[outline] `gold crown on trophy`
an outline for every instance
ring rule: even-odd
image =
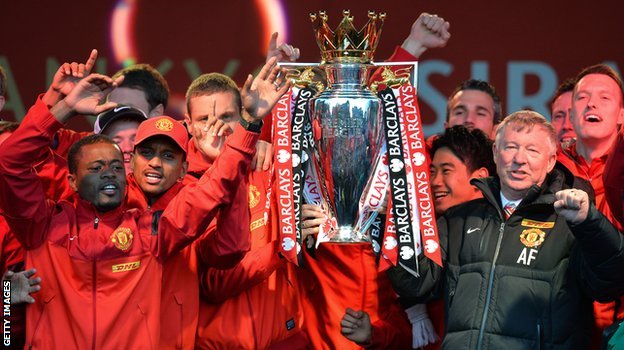
[[[323,62],[327,62],[368,63],[372,61],[375,50],[377,46],[382,27],[386,14],[382,13],[377,14],[373,11],[368,11],[368,15],[369,19],[365,26],[359,31],[353,26],[353,16],[351,16],[349,10],[343,10],[343,18],[335,31],[332,31],[327,23],[328,16],[325,11],[319,11],[318,16],[315,12],[310,14],[310,18],[314,26],[317,43],[321,50]]]

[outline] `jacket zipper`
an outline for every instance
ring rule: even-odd
[[[97,320],[96,309],[96,262],[95,260],[93,261],[92,276],[93,281],[92,288],[92,294],[93,316],[93,336],[92,349],[95,350],[96,348],[96,340],[97,328],[96,324]]]
[[[485,327],[487,319],[493,285],[494,275],[496,264],[497,259],[499,254],[502,241],[505,222],[502,222],[499,230],[499,234],[496,248],[489,277],[488,286],[486,294],[486,302],[484,307],[481,325],[478,338],[477,347],[480,350],[482,347],[484,332]]]
[[[95,350],[96,348],[97,321],[96,308],[96,289],[97,283],[96,278],[97,280],[96,273],[97,273],[96,268],[96,262],[95,257],[93,257],[92,274],[92,281],[93,279],[92,288],[92,294],[93,316],[93,332],[92,349]],[[94,229],[98,229],[99,219],[96,215],[94,222]]]

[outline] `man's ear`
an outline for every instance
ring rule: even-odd
[[[68,174],[67,178],[70,186],[74,192],[78,192],[78,187],[76,175],[71,173],[69,174]]]
[[[498,124],[494,124],[492,129],[492,133],[493,134],[489,135],[490,140],[495,140],[497,130],[500,124],[500,123]]]
[[[191,126],[192,122],[190,115],[187,113],[185,113],[184,116],[184,120],[187,130],[188,133],[191,134],[192,134]]]
[[[624,124],[624,107],[621,107],[618,115],[617,124],[620,125]],[[0,110],[2,109],[0,104]]]
[[[180,175],[180,180],[182,180],[186,175],[188,171],[188,165],[189,165],[188,161],[184,161],[182,165],[182,167]]]
[[[493,160],[496,165],[497,163],[497,159],[496,155],[497,153],[496,142],[493,142],[492,144]]]
[[[157,106],[152,109],[149,113],[148,117],[150,118],[164,115],[164,107],[162,104],[158,104]]]
[[[484,167],[480,167],[482,168],[477,169],[471,174],[470,178],[485,178],[489,176],[490,176],[488,169]]]

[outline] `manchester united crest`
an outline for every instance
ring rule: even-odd
[[[162,119],[157,120],[155,126],[158,130],[164,131],[167,132],[172,130],[174,125],[173,125],[172,121],[169,120],[165,118],[160,118]]]
[[[131,247],[133,240],[133,236],[130,228],[122,227],[118,227],[110,236],[111,241],[115,246],[117,248],[125,252]]]
[[[546,233],[540,229],[534,228],[530,228],[532,229],[527,229],[522,232],[520,236],[521,243],[523,243],[526,247],[530,248],[534,248],[540,246],[544,242]]]
[[[257,188],[257,187],[253,185],[249,185],[249,206],[250,208],[254,208],[260,201],[260,192]]]

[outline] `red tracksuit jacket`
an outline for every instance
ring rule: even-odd
[[[32,170],[31,160],[38,159],[49,144],[54,134],[61,126],[39,99],[31,109],[18,130],[0,148],[0,207],[4,210],[7,221],[27,251],[27,268],[36,266],[43,281],[35,303],[27,308],[27,343],[34,348],[67,349],[154,349],[158,347],[159,338],[162,265],[166,258],[178,251],[202,233],[220,208],[230,205],[249,167],[257,136],[240,128],[230,137],[221,157],[215,162],[215,167],[194,186],[187,186],[170,203],[157,225],[144,221],[139,210],[126,210],[123,206],[105,213],[100,213],[89,203],[77,197],[73,203],[66,201],[55,203],[46,200],[41,184]],[[246,212],[220,211],[219,222],[239,220]]]
[[[298,349],[305,348],[307,341],[302,330],[303,316],[299,302],[296,281],[295,266],[278,257],[277,228],[273,223],[277,220],[275,205],[271,205],[270,215],[266,210],[267,193],[270,183],[270,171],[260,172],[249,172],[249,206],[251,222],[247,229],[251,233],[252,249],[237,265],[230,269],[204,268],[201,277],[202,296],[196,345],[197,349],[266,349],[271,348]],[[194,245],[198,249],[206,248],[201,239]]]
[[[565,166],[576,176],[584,179],[590,182],[595,193],[596,206],[603,215],[621,231],[623,230],[622,224],[617,220],[610,207],[606,199],[605,186],[603,182],[603,175],[608,156],[608,154],[592,160],[591,165],[587,164],[585,160],[576,150],[576,145],[574,144],[564,150],[559,150],[557,160]],[[616,302],[602,303],[594,302],[594,313],[596,326],[602,330],[612,324],[614,320],[624,318],[624,307],[621,305],[624,297],[621,297],[620,306],[616,311]]]

